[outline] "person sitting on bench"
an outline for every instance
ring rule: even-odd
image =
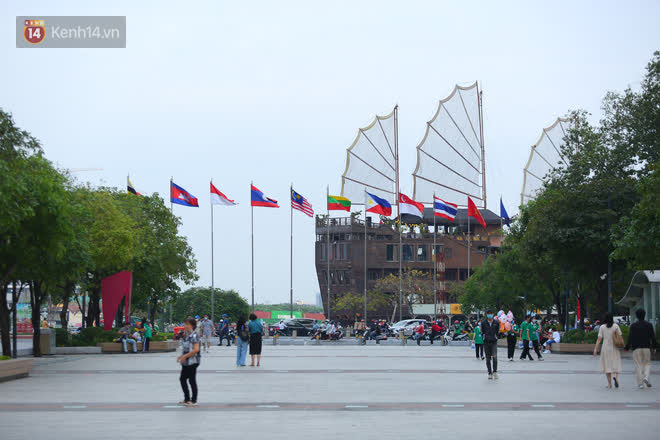
[[[123,352],[127,352],[127,342],[131,344],[133,348],[133,352],[136,353],[137,351],[137,344],[136,340],[131,337],[130,327],[130,323],[126,322],[124,326],[119,330],[119,338],[114,342],[121,342],[123,346]]]

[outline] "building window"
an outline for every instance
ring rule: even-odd
[[[375,281],[379,279],[379,271],[377,270],[369,270],[368,273],[368,279],[371,281]]]
[[[330,274],[331,279],[331,283],[332,285],[336,285],[337,284],[336,273],[335,271],[331,271]]]
[[[346,285],[350,285],[350,271],[344,271],[344,281]]]
[[[394,262],[398,261],[398,245],[388,244],[386,248],[386,257],[387,261],[394,261]]]
[[[424,261],[428,261],[427,246],[425,245],[418,245],[417,248],[417,261],[424,262]]]
[[[326,261],[326,253],[327,247],[325,243],[321,243],[319,248],[320,254],[320,261]]]
[[[402,245],[402,258],[404,262],[409,261],[413,261],[413,250],[412,245]]]
[[[445,248],[444,251],[444,256],[446,259],[450,259],[452,258],[453,250],[452,248]]]
[[[457,275],[458,277],[457,270],[458,269],[446,269],[445,274],[445,280],[448,281],[457,281]]]

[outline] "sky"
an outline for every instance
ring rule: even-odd
[[[283,303],[289,299],[289,184],[310,201],[317,212],[324,213],[326,187],[339,194],[346,153],[359,128],[368,125],[376,114],[386,115],[398,104],[402,193],[411,193],[416,148],[441,99],[447,96],[456,84],[466,85],[478,80],[483,93],[487,196],[492,211],[501,195],[510,215],[518,211],[525,160],[543,128],[573,109],[586,109],[597,122],[602,98],[607,91],[638,87],[648,61],[660,45],[660,1],[453,2],[443,1],[150,1],[117,0],[110,2],[4,0],[0,6],[0,107],[13,114],[16,123],[40,140],[48,157],[62,168],[103,168],[75,174],[80,181],[124,188],[127,174],[140,191],[168,196],[169,177],[199,198],[200,208],[174,207],[198,261],[199,285],[211,285],[209,179],[228,196],[240,202],[238,207],[215,207],[215,286],[236,289],[245,299],[250,297],[250,225],[249,186],[251,181],[268,196],[280,201],[281,209],[255,208],[255,294],[257,302]],[[126,15],[128,46],[124,49],[15,49],[15,17],[19,15]],[[314,264],[314,221],[298,212],[294,213],[294,298],[314,302],[319,289]]]

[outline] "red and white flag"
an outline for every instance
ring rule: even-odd
[[[210,182],[210,200],[212,205],[219,205],[232,206],[237,204],[237,203],[229,199],[221,192]]]
[[[424,205],[411,199],[407,196],[399,192],[399,206],[400,214],[408,214],[423,218]]]

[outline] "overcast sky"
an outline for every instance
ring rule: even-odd
[[[209,179],[241,206],[215,208],[216,287],[237,289],[247,299],[250,294],[250,230],[249,181],[280,202],[281,209],[255,208],[256,301],[287,302],[289,295],[289,184],[310,200],[317,212],[325,210],[325,185],[338,194],[345,163],[345,149],[354,139],[358,128],[369,124],[375,114],[388,114],[398,102],[402,192],[411,194],[416,148],[440,100],[448,95],[456,83],[467,84],[479,79],[484,95],[484,125],[489,208],[494,211],[500,194],[510,214],[518,211],[524,163],[541,130],[570,109],[584,108],[598,118],[601,99],[606,91],[637,87],[653,51],[660,48],[660,1],[629,1],[481,2],[471,2],[299,1],[111,1],[2,1],[0,107],[12,113],[17,123],[41,140],[48,157],[63,168],[104,168],[98,172],[77,173],[80,180],[124,188],[127,172],[140,191],[168,196],[169,176],[200,199],[200,208],[174,207],[198,260],[199,285],[211,285]],[[127,19],[127,49],[15,49],[15,19],[16,15],[125,15]],[[314,220],[295,212],[295,298],[313,302],[319,289],[314,266]]]

